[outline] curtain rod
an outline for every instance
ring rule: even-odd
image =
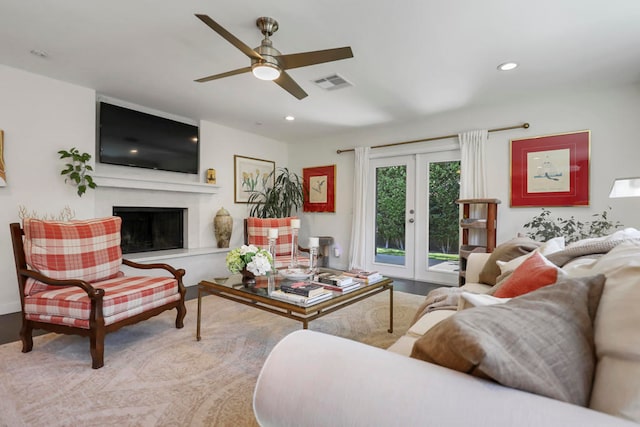
[[[373,149],[414,143],[438,140],[452,138],[459,136],[456,134],[448,135],[428,138],[408,141],[393,143],[378,145],[369,147]],[[487,132],[495,132],[522,128],[527,129],[530,127],[530,123],[523,123],[525,124],[514,126],[490,129]],[[337,150],[338,154],[355,151],[354,147],[349,149]]]

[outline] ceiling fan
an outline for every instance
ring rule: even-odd
[[[265,17],[257,18],[256,24],[264,36],[260,45],[253,50],[229,32],[207,15],[195,14],[198,18],[251,59],[251,66],[245,67],[230,71],[205,77],[195,80],[197,82],[205,82],[251,71],[259,79],[273,81],[298,99],[302,99],[308,95],[291,77],[285,70],[344,59],[353,58],[351,47],[345,47],[284,55],[274,48],[269,37],[279,29],[276,19]]]

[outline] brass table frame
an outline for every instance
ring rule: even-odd
[[[381,281],[363,287],[343,295],[339,295],[306,307],[283,301],[263,295],[255,294],[242,289],[245,285],[239,284],[232,286],[204,280],[198,284],[198,302],[196,340],[201,341],[201,325],[202,295],[206,293],[230,300],[288,318],[302,322],[303,329],[307,329],[309,322],[389,289],[389,333],[393,332],[393,283],[391,279],[386,278]]]

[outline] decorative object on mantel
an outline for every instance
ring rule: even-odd
[[[335,187],[336,165],[329,165],[327,166],[321,166],[317,167],[303,168],[304,196],[304,212],[335,212]]]
[[[0,130],[0,187],[2,187],[6,186],[6,170],[3,152],[4,154],[4,140],[3,136],[4,134],[3,130]]]
[[[232,233],[233,219],[227,210],[222,206],[217,212],[214,219],[215,236],[217,241],[217,248],[229,248],[230,238]]]
[[[254,245],[242,245],[241,247],[231,250],[226,257],[226,266],[231,273],[241,273],[243,277],[242,280],[245,285],[255,283],[255,276],[263,276],[268,274],[273,269],[273,261],[271,255],[267,250],[259,248]]]
[[[589,130],[511,140],[511,207],[552,206],[589,206],[590,133]]]
[[[214,186],[217,182],[216,177],[216,173],[215,169],[211,168],[209,168],[208,170],[207,168],[207,173],[206,182],[209,184],[214,184]]]
[[[249,196],[248,203],[254,204],[250,210],[250,216],[261,218],[283,218],[292,216],[303,204],[303,188],[301,176],[284,167],[277,170],[277,176],[275,169],[269,177],[269,180],[273,179],[273,185],[254,192]]]
[[[69,182],[73,185],[77,187],[77,193],[80,197],[86,192],[87,188],[95,189],[97,186],[88,172],[93,170],[92,166],[86,163],[93,157],[87,153],[80,153],[78,149],[74,147],[68,151],[64,150],[57,151],[60,155],[60,159],[70,158],[71,163],[67,163],[65,169],[61,170],[61,175],[66,175],[65,182]]]

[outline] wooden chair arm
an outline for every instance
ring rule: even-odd
[[[106,292],[102,289],[96,289],[88,282],[78,279],[63,279],[65,280],[54,279],[33,270],[19,269],[19,274],[23,276],[29,277],[51,286],[70,286],[79,287],[85,291],[90,299],[102,298]]]
[[[145,264],[139,263],[125,259],[122,259],[123,264],[132,268],[143,269],[147,270],[150,269],[163,269],[167,271],[173,275],[175,279],[181,281],[182,278],[186,273],[184,269],[176,269],[171,266],[167,264],[161,263]]]

